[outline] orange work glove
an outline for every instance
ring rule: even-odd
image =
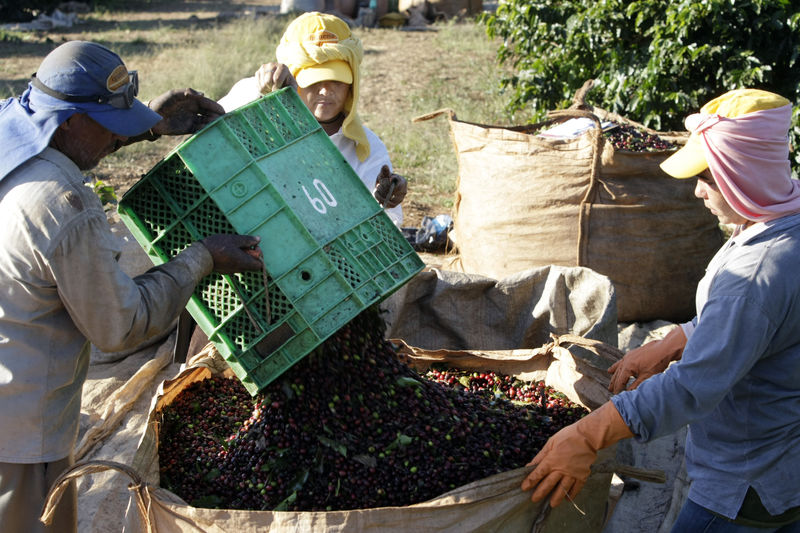
[[[608,389],[615,394],[627,389],[632,390],[639,386],[643,381],[654,375],[662,372],[668,367],[669,363],[680,359],[687,340],[682,328],[679,326],[674,328],[662,339],[650,342],[629,352],[620,360],[609,367],[608,372],[613,374]],[[636,378],[631,385],[627,386],[628,381],[632,377]]]
[[[631,438],[633,434],[623,420],[613,403],[609,401],[588,415],[554,434],[529,464],[535,466],[534,470],[523,480],[521,488],[526,491],[534,488],[531,498],[532,502],[538,502],[550,495],[550,506],[557,507],[568,494],[569,499],[574,499],[584,486],[591,472],[590,468],[596,459],[598,450],[605,448],[625,438]]]

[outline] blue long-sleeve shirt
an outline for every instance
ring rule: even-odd
[[[690,334],[680,361],[670,366],[666,371],[643,382],[636,390],[623,392],[613,397],[612,401],[638,440],[645,442],[668,434],[687,424],[686,459],[687,472],[692,482],[688,497],[697,504],[730,518],[737,516],[749,485],[756,490],[768,512],[774,516],[800,504],[800,213],[752,226],[729,241],[712,260],[698,291],[698,315],[687,330]]]

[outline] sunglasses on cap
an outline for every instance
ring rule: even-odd
[[[138,74],[136,70],[128,72],[128,83],[124,85],[112,93],[105,95],[84,96],[70,95],[52,89],[39,80],[34,72],[31,81],[33,86],[47,94],[55,98],[65,101],[79,103],[84,103],[91,102],[103,104],[108,104],[118,109],[129,109],[134,105],[135,98],[138,94]]]

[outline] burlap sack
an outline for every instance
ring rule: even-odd
[[[694,292],[708,262],[724,240],[716,219],[693,194],[695,180],[674,180],[657,166],[672,152],[636,152],[617,150],[602,138],[601,120],[634,125],[650,133],[660,133],[603,110],[582,104],[578,97],[570,109],[552,113],[548,121],[530,126],[502,127],[458,121],[453,110],[444,110],[414,119],[420,122],[447,113],[459,168],[452,237],[458,252],[444,268],[499,278],[533,267],[545,265],[584,266],[610,277],[616,288],[619,321],[627,322],[661,319],[678,322],[694,316]],[[541,127],[574,117],[589,117],[595,122],[596,128],[574,139],[556,140],[535,135]],[[660,134],[669,140],[682,141],[682,136],[672,133]]]
[[[47,519],[67,482],[84,475],[112,469],[122,472],[131,478],[131,496],[123,528],[125,532],[180,533],[260,531],[291,532],[304,531],[349,532],[353,531],[400,532],[416,531],[577,533],[600,531],[606,519],[606,508],[612,471],[622,468],[614,462],[614,448],[604,450],[581,494],[572,502],[552,509],[543,502],[535,504],[528,499],[530,494],[520,490],[520,484],[531,468],[525,467],[506,472],[465,485],[432,500],[412,506],[329,512],[278,512],[205,509],[192,507],[171,492],[158,486],[158,424],[161,409],[186,387],[197,380],[205,379],[220,369],[212,349],[208,358],[195,362],[198,366],[187,368],[174,379],[164,382],[160,393],[154,400],[149,422],[132,465],[128,466],[110,461],[93,461],[77,464],[61,476],[51,493],[43,517]],[[525,379],[543,379],[579,403],[595,408],[608,398],[606,374],[579,357],[573,357],[567,346],[577,343],[603,357],[615,360],[622,354],[601,342],[569,336],[556,339],[539,349],[502,352],[432,352],[403,345],[399,355],[410,364],[422,368],[433,362],[445,362],[476,370],[499,369]]]
[[[561,335],[570,334],[598,340],[617,346],[617,318],[614,288],[608,277],[586,268],[578,267],[542,266],[515,273],[501,279],[434,268],[421,272],[380,305],[386,310],[387,335],[421,348],[460,350],[468,349],[497,350],[538,347],[548,342],[551,334]]]

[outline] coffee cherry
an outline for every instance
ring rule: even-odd
[[[675,145],[662,139],[656,135],[648,133],[634,126],[626,124],[618,124],[615,128],[605,131],[604,136],[617,150],[621,150],[639,152],[648,151],[662,151],[675,149]]]
[[[324,511],[406,505],[429,500],[455,487],[526,464],[554,432],[585,415],[587,411],[543,383],[528,383],[490,371],[468,372],[451,368],[436,368],[420,373],[399,360],[395,347],[384,338],[385,325],[376,308],[363,312],[252,398],[237,379],[217,376],[189,385],[160,411],[159,454],[161,485],[197,507],[250,510]]]

